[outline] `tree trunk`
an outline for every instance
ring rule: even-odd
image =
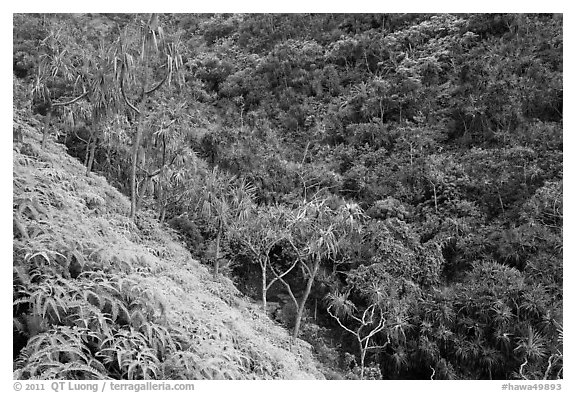
[[[365,359],[366,353],[366,349],[362,346],[362,342],[360,341],[359,340],[360,354],[360,379],[362,380],[364,379]]]
[[[158,185],[158,207],[160,223],[162,224],[164,222],[168,203],[166,193],[163,186],[162,181],[163,176],[162,174],[159,178]]]
[[[161,219],[161,223],[164,222],[162,218],[164,214],[165,210],[165,204],[163,194],[163,186],[164,170],[166,162],[166,144],[165,137],[163,134],[162,139],[163,148],[162,146],[162,163],[159,174],[158,173],[157,191],[156,193],[159,216]]]
[[[217,276],[219,272],[219,268],[220,250],[220,246],[222,230],[222,222],[220,219],[219,226],[219,227],[216,240],[216,249],[214,265],[214,275]]]
[[[438,213],[438,209],[437,196],[436,187],[434,183],[432,183],[433,188],[434,198],[435,212]]]
[[[139,115],[138,118],[138,123],[137,130],[132,152],[131,182],[131,202],[130,219],[134,220],[136,215],[137,207],[137,200],[136,179],[137,161],[140,142],[142,135],[142,129],[143,125]]]
[[[86,149],[84,163],[83,163],[86,168],[88,165],[90,150],[91,145],[93,137],[92,133],[90,133],[90,134],[87,145],[86,144]]]
[[[87,176],[89,175],[92,169],[94,158],[95,153],[95,149],[97,145],[98,141],[98,138],[94,138],[92,145],[90,149],[89,159],[87,164],[86,175]]]
[[[148,81],[148,75],[147,71],[149,59],[147,55],[143,52],[143,58],[144,62],[143,67],[144,71],[142,77],[141,89],[138,112],[135,115],[135,120],[137,124],[137,130],[132,153],[131,182],[131,202],[130,219],[134,220],[137,212],[137,201],[138,197],[137,193],[136,176],[138,154],[143,133],[144,121],[146,117],[143,112],[145,108],[146,89]]]
[[[108,142],[106,148],[106,169],[107,177],[110,178],[111,176],[111,169],[112,165],[111,156],[111,147],[110,142]]]
[[[505,211],[503,203],[499,189],[498,185],[497,187],[497,192],[501,208],[502,212],[502,214],[505,214]]]
[[[41,144],[41,148],[44,149],[47,141],[47,137],[49,132],[49,127],[52,113],[51,109],[48,109],[46,114],[44,123],[43,134]]]
[[[143,184],[143,186],[138,199],[137,202],[137,209],[139,210],[141,206],[142,202],[142,201],[148,192],[148,190],[150,186],[150,177],[146,175]]]
[[[305,291],[303,295],[300,303],[298,307],[295,323],[293,334],[293,338],[298,338],[302,318],[305,307],[306,302],[310,294],[313,283],[316,275],[319,268],[320,262],[321,261],[317,260],[314,265],[311,276],[308,279]]]
[[[262,287],[262,296],[263,310],[266,314],[267,310],[267,289],[266,270],[264,269],[262,269],[262,283],[261,281]]]
[[[157,197],[157,201],[158,217],[161,218],[165,210],[165,206],[163,194],[162,181],[162,175],[160,175],[158,179]]]
[[[139,211],[141,207],[142,202],[145,196],[147,195],[151,178],[148,175],[147,170],[142,183],[142,187],[138,186],[137,191],[136,210]],[[137,157],[138,161],[137,165],[141,168],[146,168],[146,149],[144,145],[143,147],[139,148],[139,152]]]

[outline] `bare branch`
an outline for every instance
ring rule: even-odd
[[[146,172],[145,173],[148,178],[151,178],[159,174],[165,167],[169,167],[173,164],[175,160],[178,156],[176,153],[170,162],[170,163],[162,165],[162,166],[151,173],[147,170],[139,166],[138,167],[142,172]]]
[[[390,342],[388,342],[383,345],[378,345],[366,346],[365,349],[368,350],[379,349],[383,349],[387,347],[389,343]]]
[[[279,275],[277,273],[274,269],[271,264],[269,265],[272,272],[275,276],[275,278],[268,284],[267,289],[270,288],[271,285],[278,280],[280,280],[292,270],[297,264],[299,260],[297,258],[294,262],[286,271]]]
[[[550,372],[553,366],[556,365],[557,362],[560,357],[556,354],[552,354],[548,359],[548,366],[545,372],[543,380],[547,380]]]
[[[140,110],[137,108],[131,103],[129,101],[126,95],[124,88],[124,64],[122,64],[122,68],[120,78],[120,88],[121,94],[124,100],[129,107],[136,112],[136,113],[141,114]]]
[[[331,306],[330,305],[327,309],[328,313],[333,317],[342,328],[355,336],[359,339],[358,333],[353,331],[347,327],[343,324],[342,324],[340,320],[337,316],[333,314],[331,310]]]
[[[312,278],[312,272],[310,268],[306,263],[307,262],[305,262],[301,260],[301,265],[305,270],[310,278],[311,276]]]
[[[147,91],[145,91],[145,95],[149,95],[160,88],[168,79],[170,74],[170,71],[167,71],[165,76],[162,81],[159,82],[158,85]]]
[[[57,102],[52,104],[53,107],[64,106],[66,106],[74,103],[86,96],[88,93],[86,90],[84,93],[77,97],[69,101],[65,102]]]
[[[78,135],[76,130],[77,129],[73,128],[73,132],[76,137],[77,138],[83,142],[87,144],[89,144],[89,141],[88,141],[84,139]]]
[[[246,241],[242,239],[240,239],[241,242],[250,249],[250,250],[256,257],[257,259],[260,255],[260,254],[253,246],[249,241]]]
[[[356,316],[352,314],[349,314],[348,316],[360,324],[360,329],[364,326],[363,321],[359,318]]]
[[[523,369],[526,365],[528,363],[528,359],[526,357],[525,360],[521,365],[519,371],[520,376],[525,380],[528,379],[523,373]]]
[[[299,307],[298,302],[295,296],[292,291],[290,286],[283,278],[279,278],[279,280],[286,288],[288,292],[288,293],[292,300],[296,308],[298,308]]]
[[[378,326],[371,331],[364,339],[366,339],[368,340],[377,333],[383,330],[385,326],[385,320],[383,316],[381,314],[381,319]]]
[[[305,161],[306,157],[310,144],[310,142],[308,142],[305,149],[303,156],[303,158],[301,162],[301,165],[303,165]]]

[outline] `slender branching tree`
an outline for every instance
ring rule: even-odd
[[[170,85],[172,79],[179,80],[178,78],[174,78],[175,74],[182,66],[182,59],[178,52],[178,42],[165,35],[163,30],[159,23],[159,18],[157,14],[151,14],[147,22],[141,24],[139,30],[135,31],[134,26],[127,26],[121,34],[115,65],[116,69],[119,73],[119,85],[122,98],[132,112],[132,121],[136,128],[136,132],[132,144],[130,185],[131,195],[131,203],[130,218],[134,220],[137,210],[137,172],[141,141],[146,128],[150,104],[149,100],[155,92],[165,85]],[[160,78],[155,77],[160,74]]]

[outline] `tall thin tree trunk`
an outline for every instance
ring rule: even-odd
[[[43,134],[41,144],[41,148],[44,149],[46,144],[49,131],[49,127],[51,119],[52,114],[52,110],[48,109],[45,117],[44,122]]]
[[[148,190],[150,187],[150,181],[151,183],[150,177],[146,175],[143,184],[142,189],[140,193],[139,197],[137,201],[137,209],[139,210],[141,206],[142,202],[142,201],[148,192]]]
[[[143,63],[144,72],[142,76],[141,90],[139,104],[139,113],[135,114],[137,125],[137,129],[136,136],[133,147],[132,156],[131,179],[131,202],[130,219],[134,220],[137,210],[137,201],[138,197],[137,193],[136,176],[138,154],[143,133],[144,121],[147,118],[144,115],[146,92],[148,77],[147,69],[149,60],[147,55],[143,53],[144,57],[144,65]]]
[[[96,136],[93,141],[90,150],[89,159],[87,164],[86,175],[87,176],[89,175],[92,169],[94,158],[95,153],[95,149],[97,145],[98,141],[98,139]]]
[[[308,279],[306,287],[300,303],[298,307],[293,333],[293,337],[296,338],[298,337],[306,302],[310,294],[312,286],[319,268],[320,262],[321,261],[317,260],[314,265],[311,276]]]
[[[84,162],[84,166],[87,167],[88,165],[89,158],[91,145],[92,145],[93,135],[91,132],[90,134],[87,145],[86,144],[86,149]]]
[[[145,196],[147,195],[150,184],[151,179],[148,175],[147,172],[142,183],[142,188],[138,190],[138,195],[136,203],[137,207],[137,211],[140,210],[141,204]],[[140,168],[146,168],[146,149],[144,145],[139,151],[138,159]]]
[[[163,148],[162,149],[162,165],[158,176],[157,191],[158,210],[161,224],[163,223],[163,219],[165,211],[166,204],[165,203],[163,193],[164,195],[163,186],[163,174],[166,161],[166,142],[164,134],[162,137]]]
[[[266,270],[264,269],[262,269],[262,283],[261,281],[262,289],[262,296],[263,310],[266,314],[267,310],[267,289]]]
[[[432,183],[434,196],[435,212],[438,213],[438,209],[437,196],[436,187],[434,183]]]
[[[360,379],[363,380],[364,378],[365,362],[366,350],[362,345],[362,343],[359,339],[360,355]]]
[[[220,247],[221,237],[221,236],[223,228],[222,222],[220,219],[219,226],[219,227],[216,240],[216,252],[214,264],[214,275],[217,276],[219,272]]]
[[[165,215],[166,211],[165,206],[163,206],[160,217],[160,224],[163,224],[165,219]]]
[[[106,148],[106,169],[107,177],[110,177],[111,175],[111,168],[112,164],[111,159],[111,147],[110,142],[108,142]]]
[[[133,147],[132,154],[131,180],[131,202],[130,219],[134,219],[136,215],[137,207],[137,198],[136,179],[137,161],[140,142],[142,135],[142,121],[139,115],[137,131]]]
[[[505,211],[503,203],[500,192],[499,187],[497,187],[497,192],[501,208],[502,212],[502,214],[505,214]]]
[[[161,218],[162,214],[165,210],[165,206],[163,193],[162,180],[162,176],[161,174],[158,181],[157,196],[157,201],[158,217]]]

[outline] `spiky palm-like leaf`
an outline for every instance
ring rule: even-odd
[[[546,356],[547,351],[546,348],[547,344],[546,341],[540,332],[535,331],[532,326],[528,326],[525,336],[518,339],[518,344],[514,351],[521,354],[529,359],[540,359]]]
[[[342,293],[336,292],[334,293],[329,293],[326,297],[328,304],[328,309],[334,309],[335,313],[338,317],[345,318],[353,314],[357,309],[353,302],[348,299],[349,293]]]

